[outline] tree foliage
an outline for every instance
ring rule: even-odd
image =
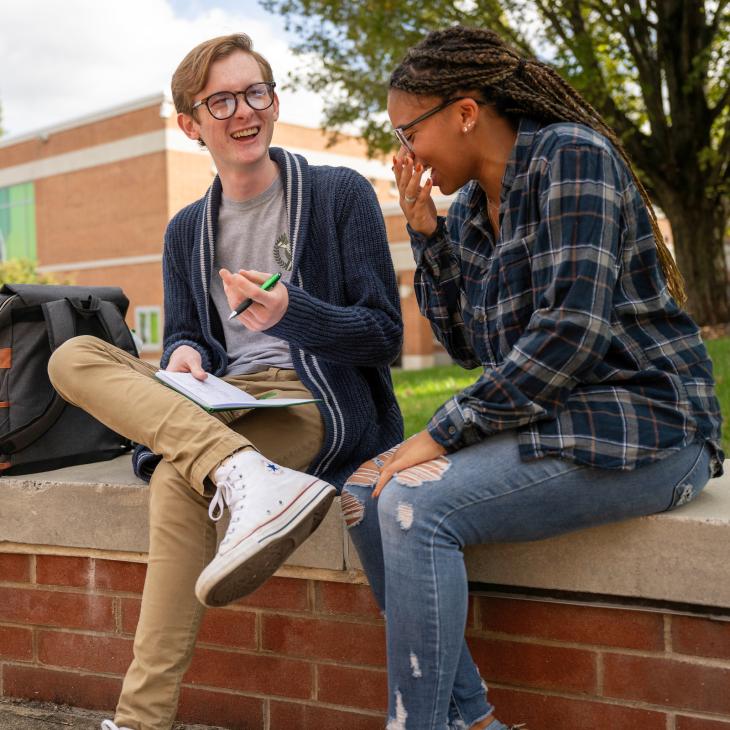
[[[365,139],[372,154],[392,149],[393,141],[384,114],[389,74],[408,48],[429,30],[458,23],[492,28],[523,51],[550,63],[598,109],[619,135],[651,195],[671,220],[678,262],[687,281],[691,310],[704,322],[730,319],[726,264],[722,244],[730,211],[730,0],[422,0],[416,4],[389,0],[366,0],[361,3],[343,3],[338,0],[261,0],[265,8],[285,16],[287,27],[299,40],[294,50],[307,60],[294,83],[321,93],[326,100],[324,126],[334,132],[355,126]]]
[[[25,259],[9,259],[4,261],[0,261],[0,285],[7,283],[24,284],[64,284],[70,282],[58,280],[51,274],[38,273],[35,262]]]

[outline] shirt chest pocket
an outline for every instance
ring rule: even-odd
[[[507,355],[526,328],[534,309],[535,294],[533,284],[533,266],[532,251],[535,235],[505,242],[496,248],[485,292],[485,312],[492,349],[503,357]]]

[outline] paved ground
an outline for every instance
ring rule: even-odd
[[[0,730],[99,730],[101,721],[109,716],[109,714],[49,703],[0,699]],[[219,728],[215,729],[210,726],[176,724],[175,730],[223,730]]]

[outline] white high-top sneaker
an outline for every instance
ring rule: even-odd
[[[101,730],[131,730],[130,728],[117,726],[112,720],[104,720],[101,724]]]
[[[203,571],[196,582],[195,591],[200,602],[208,606],[223,606],[252,592],[268,579],[286,559],[318,526],[324,518],[337,492],[331,485],[315,477],[274,464],[256,451],[248,449],[236,452],[219,466],[212,477],[217,489],[209,508],[209,514],[214,521],[220,519],[225,505],[229,507],[230,523],[215,557]]]

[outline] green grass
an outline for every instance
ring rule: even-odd
[[[455,366],[442,366],[416,371],[407,371],[393,370],[393,376],[396,395],[404,416],[406,437],[423,429],[438,407],[454,394],[475,381],[481,372],[480,369],[467,371]],[[723,447],[726,453],[730,455],[730,338],[721,338],[705,343],[713,362],[718,395],[724,419],[723,440]]]
[[[408,371],[394,370],[393,375],[396,395],[404,417],[405,433],[407,437],[423,429],[438,408],[451,396],[475,381],[481,373],[481,368],[468,371],[454,365],[429,368],[421,370]]]
[[[725,337],[707,341],[706,345],[713,364],[717,395],[719,400],[723,417],[723,430],[722,447],[726,455],[730,456],[730,338]]]

